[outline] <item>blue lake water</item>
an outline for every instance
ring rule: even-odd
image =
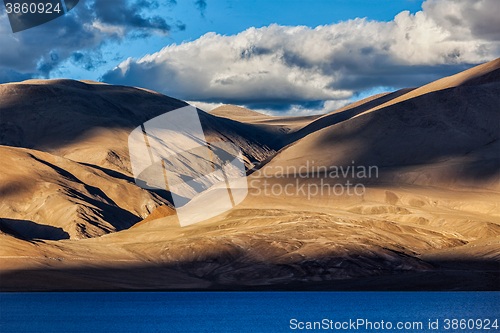
[[[216,332],[253,332],[348,331],[368,332],[397,331],[399,326],[406,332],[500,332],[500,309],[500,292],[494,292],[99,292],[93,293],[0,293],[0,332]],[[439,326],[433,330],[429,329],[429,320]],[[307,329],[307,321],[312,325],[316,322],[315,330]],[[361,324],[353,327],[353,322]]]

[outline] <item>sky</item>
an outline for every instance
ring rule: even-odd
[[[5,11],[0,6],[0,83],[16,82],[32,78],[68,78],[147,88],[188,102],[207,111],[221,104],[235,104],[273,115],[298,115],[327,113],[367,96],[408,87],[419,86],[500,57],[500,0],[224,0],[80,0],[79,4],[67,14],[43,25],[13,34]]]

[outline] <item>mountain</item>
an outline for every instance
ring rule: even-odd
[[[131,178],[109,170],[79,163],[41,151],[4,146],[0,146],[0,167],[2,171],[0,175],[0,191],[2,199],[0,207],[0,216],[5,219],[1,223],[30,238],[63,239],[69,238],[76,239],[100,236],[107,233],[126,229],[145,218],[156,208],[162,205],[169,205],[168,201],[156,194],[144,190],[134,185]],[[55,235],[44,233],[43,229],[58,231]]]
[[[1,112],[0,133],[0,144],[9,146],[40,150],[69,159],[112,169],[130,175],[131,169],[128,161],[128,136],[133,129],[146,121],[164,113],[188,105],[185,102],[143,89],[105,84],[87,81],[59,80],[30,80],[19,83],[0,84],[0,108]],[[200,116],[204,122],[205,132],[208,140],[215,141],[219,138],[234,140],[249,157],[256,159],[266,155],[272,150],[260,141],[251,137],[251,132],[261,136],[260,131],[250,125],[240,124],[230,120],[216,117],[199,110]]]
[[[372,96],[326,115],[303,117],[274,117],[236,106],[222,106],[208,113],[197,110],[208,142],[230,141],[242,149],[248,174],[249,195],[241,204],[219,216],[181,228],[169,192],[144,190],[135,185],[128,154],[128,134],[145,121],[188,104],[151,91],[86,81],[60,80],[36,80],[0,85],[0,289],[5,291],[22,290],[451,290],[498,290],[500,285],[500,58],[425,86]],[[180,174],[189,176],[194,162],[188,158]],[[355,195],[346,192],[348,182],[363,192]],[[363,168],[375,172],[369,176],[357,173]]]
[[[309,116],[279,117],[265,115],[242,107],[231,105],[224,105],[212,110],[210,114],[237,121],[241,123],[250,124],[273,135],[272,136],[267,143],[276,148],[281,148],[287,144],[295,136],[291,135],[298,131],[300,132],[312,122],[321,117],[317,115]]]
[[[390,168],[391,172],[385,176],[397,172],[400,180],[404,178],[401,174],[416,173],[426,174],[416,182],[451,185],[467,182],[495,189],[500,189],[499,142],[500,124],[499,120],[500,72],[500,61],[496,60],[450,77],[442,79],[417,89],[400,91],[367,101],[356,107],[324,116],[313,122],[295,134],[301,134],[298,139],[279,152],[268,165],[270,169],[275,166],[292,166],[298,169],[308,161],[315,161],[316,165],[335,166],[348,166],[354,161],[356,165],[373,165],[379,168]],[[413,175],[403,182],[415,183],[417,176]],[[307,131],[304,136],[300,131]],[[434,173],[428,170],[435,169]]]
[[[164,191],[148,192],[134,185],[128,149],[128,136],[133,129],[148,120],[171,110],[186,106],[185,102],[143,89],[115,86],[93,82],[84,82],[68,80],[30,80],[25,82],[0,85],[0,139],[2,159],[0,163],[3,171],[0,175],[2,200],[0,215],[5,218],[61,228],[63,235],[57,237],[84,238],[93,237],[128,228],[140,221],[162,205],[169,205],[170,195]],[[252,165],[274,153],[274,149],[264,144],[270,134],[251,125],[213,116],[199,111],[207,139],[211,142],[230,141],[239,146],[245,154],[247,164]],[[20,230],[27,229],[20,222],[15,225]]]

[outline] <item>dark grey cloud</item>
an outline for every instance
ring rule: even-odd
[[[150,16],[146,16],[141,13],[145,9],[156,9],[160,5],[155,1],[139,0],[129,5],[125,0],[114,0],[112,1],[98,0],[92,3],[89,3],[89,8],[94,14],[97,19],[103,24],[129,29],[139,30],[150,34],[157,32],[166,34],[171,30],[171,26],[161,17],[156,15]]]
[[[0,67],[0,84],[12,82],[15,82],[27,80],[32,78],[33,77],[33,73],[20,73],[14,70]]]
[[[242,103],[248,108],[254,110],[266,110],[280,112],[285,112],[289,111],[293,108],[297,108],[311,110],[322,110],[324,107],[325,101],[319,100],[321,101],[288,101],[288,103],[279,102],[275,103]]]
[[[197,8],[200,12],[202,16],[204,16],[207,5],[207,2],[204,0],[196,0],[195,3],[195,4]]]
[[[107,62],[103,60],[101,55],[94,52],[91,53],[87,52],[82,52],[78,51],[71,54],[70,61],[88,71],[92,71],[103,65]]]
[[[158,1],[142,0],[131,1],[121,0],[81,0],[77,6],[69,13],[55,20],[32,29],[13,34],[9,33],[10,29],[6,14],[0,14],[0,49],[0,71],[5,82],[12,81],[19,78],[46,77],[53,71],[58,69],[64,61],[69,60],[87,70],[93,70],[104,63],[99,50],[107,43],[120,42],[128,38],[144,38],[154,34],[166,35],[173,29],[185,29],[183,23],[179,21],[169,24],[166,19],[154,14],[159,5]]]
[[[443,77],[453,75],[476,66],[476,64],[463,63],[465,64],[434,65],[432,66],[421,65],[411,66],[400,66],[396,65],[391,67],[383,66],[374,66],[369,70],[361,71],[353,70],[345,73],[338,79],[327,86],[331,89],[346,89],[353,90],[355,94],[368,89],[379,86],[392,87],[396,89],[410,87],[416,87],[421,86],[439,79]]]
[[[478,39],[494,40],[499,41],[500,39],[499,19],[500,15],[500,1],[494,0],[469,0],[465,1],[453,0],[437,1],[428,1],[423,4],[423,8],[429,16],[449,31],[454,38],[462,38],[469,33],[474,37]]]

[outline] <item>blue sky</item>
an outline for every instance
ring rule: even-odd
[[[144,87],[188,101],[206,110],[228,102],[273,114],[307,114],[328,112],[371,94],[424,84],[446,75],[450,75],[500,56],[499,24],[500,0],[288,0],[284,1],[262,0],[170,0],[164,1],[142,0],[81,0],[77,7],[67,15],[42,26],[14,34],[9,29],[7,16],[0,14],[0,83],[19,81],[31,78],[73,78]]]

